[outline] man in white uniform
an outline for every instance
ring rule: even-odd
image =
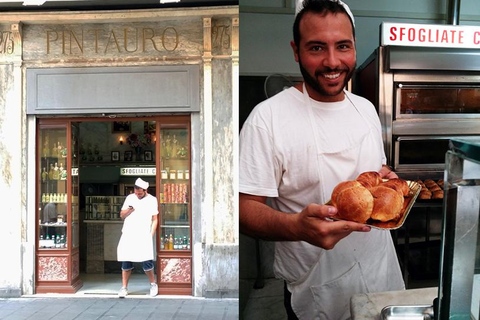
[[[154,266],[153,260],[154,256],[153,249],[153,237],[156,231],[158,222],[157,218],[158,212],[158,203],[156,197],[150,195],[147,191],[149,183],[139,178],[135,181],[134,192],[127,196],[120,212],[120,215],[124,222],[122,233],[117,249],[117,260],[122,262],[122,287],[118,294],[121,299],[128,295],[128,282],[133,269],[133,262],[142,262],[143,269],[150,281],[150,296],[156,296],[158,293],[158,287],[155,281]]]
[[[352,180],[364,171],[378,171],[384,179],[398,177],[386,165],[379,119],[372,104],[367,100],[343,90],[355,70],[356,59],[354,19],[347,5],[338,0],[307,0],[302,3],[294,25],[294,39],[291,43],[295,59],[299,64],[304,79],[303,83],[282,92],[258,105],[252,112],[243,126],[240,136],[240,231],[250,236],[276,241],[274,271],[277,277],[285,280],[285,306],[289,319],[350,319],[350,299],[353,294],[405,289],[390,233],[353,222],[328,220],[337,213],[336,207],[321,205],[328,201],[334,187],[341,181]],[[266,205],[267,198],[271,199],[271,207]]]

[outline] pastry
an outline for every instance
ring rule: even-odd
[[[337,216],[341,219],[363,223],[365,223],[370,217],[372,213],[374,204],[374,200],[372,195],[368,189],[359,184],[358,186],[355,186],[344,188],[339,192],[337,193],[336,198],[335,205],[338,211]]]
[[[383,221],[383,222],[396,219],[400,216],[403,206],[404,198],[399,192],[392,188],[380,185],[376,187],[369,189],[374,199],[374,204],[372,213],[370,218],[376,220]]]
[[[382,179],[379,173],[374,171],[369,171],[367,172],[361,173],[356,179],[356,181],[359,181],[363,186],[367,188],[371,188],[378,185],[382,182]]]
[[[410,194],[410,189],[407,182],[406,181],[402,179],[397,178],[395,179],[391,179],[385,182],[383,182],[379,185],[394,189],[399,192],[402,196],[406,197]]]

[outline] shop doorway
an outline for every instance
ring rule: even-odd
[[[163,285],[159,272],[162,256],[167,256],[164,261],[191,261],[190,239],[191,213],[189,202],[190,142],[188,117],[146,117],[128,119],[73,119],[66,121],[71,125],[57,128],[59,121],[40,121],[39,166],[41,172],[39,194],[40,203],[46,207],[64,208],[60,218],[57,214],[44,221],[46,210],[40,208],[37,253],[37,278],[45,276],[45,280],[37,281],[37,293],[46,292],[89,294],[116,294],[121,286],[121,263],[117,261],[117,247],[123,225],[119,213],[127,195],[133,192],[134,181],[139,177],[149,182],[148,193],[156,196],[159,202],[159,223],[154,241],[155,272],[160,289],[169,287],[172,281],[168,278]],[[129,281],[129,294],[142,295],[147,294],[151,285],[138,262]],[[67,259],[65,264],[57,263],[59,267],[66,269],[62,273],[66,281],[59,286],[58,274],[48,274],[48,266],[41,265],[46,260],[56,263],[63,258]],[[191,281],[191,263],[182,265],[185,278]],[[183,286],[191,291],[191,282],[181,280]],[[71,157],[67,151],[68,147],[74,150]],[[64,185],[66,190],[57,189]],[[63,140],[61,136],[72,137]],[[62,239],[57,245],[57,238]],[[166,139],[161,139],[163,133]],[[42,177],[44,171],[47,177]]]
[[[78,123],[79,131],[79,165],[80,251],[80,277],[84,283],[78,294],[116,294],[121,286],[121,263],[117,261],[117,255],[116,248],[121,235],[123,224],[119,214],[126,196],[133,191],[133,184],[137,176],[131,175],[122,175],[122,168],[140,168],[145,169],[141,177],[150,184],[148,192],[157,197],[156,186],[156,165],[155,161],[156,149],[156,121],[146,119],[128,121],[83,121]],[[140,264],[136,265],[129,283],[130,294],[148,292],[150,286],[147,278],[144,274]]]

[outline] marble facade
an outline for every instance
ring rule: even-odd
[[[9,264],[3,266],[0,276],[0,297],[15,296],[34,293],[36,271],[41,279],[64,279],[66,275],[57,270],[66,262],[64,257],[45,257],[39,260],[38,271],[35,266],[36,238],[35,159],[36,115],[26,113],[28,89],[25,72],[30,68],[69,68],[182,65],[200,65],[200,99],[197,111],[191,113],[192,175],[192,248],[191,275],[193,296],[204,296],[207,292],[226,291],[238,297],[238,225],[235,156],[238,130],[235,118],[238,106],[238,6],[196,8],[94,12],[67,12],[3,13],[0,27],[0,193],[9,197],[0,215],[0,242],[10,244],[0,249],[1,257],[8,257]],[[175,272],[185,263],[183,258],[164,265],[169,268],[173,262]],[[72,260],[79,259],[78,253],[71,256]],[[72,274],[78,274],[80,270],[74,269]]]

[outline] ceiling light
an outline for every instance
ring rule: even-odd
[[[160,0],[160,4],[173,3],[177,3],[181,1],[179,0]]]

